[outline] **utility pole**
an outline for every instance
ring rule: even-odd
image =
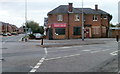
[[[84,17],[83,6],[83,0],[82,1],[82,41],[84,41]]]
[[[27,33],[27,25],[26,27],[27,21],[27,0],[25,0],[25,42],[27,42],[27,37],[26,39]]]

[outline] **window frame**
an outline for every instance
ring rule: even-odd
[[[80,16],[81,15],[77,14],[75,16],[75,21],[80,21]]]
[[[64,28],[55,28],[55,34],[58,35],[65,35],[66,31],[66,29]],[[64,30],[64,32],[62,31],[60,30]],[[58,30],[59,30],[59,31],[58,32]]]
[[[61,15],[57,15],[57,21],[63,21],[63,15],[59,14]]]
[[[93,21],[98,21],[98,16],[97,15],[93,15]]]
[[[81,35],[81,27],[80,26],[77,26],[73,27],[73,35]],[[75,31],[75,29],[76,29],[76,30]]]
[[[102,17],[105,19],[108,19],[108,16],[106,15]]]

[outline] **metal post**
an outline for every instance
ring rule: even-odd
[[[84,41],[84,18],[83,7],[83,0],[82,1],[82,41]]]
[[[26,28],[27,22],[27,0],[25,0],[25,42],[27,42],[26,35],[27,37],[27,26]]]
[[[69,25],[70,27],[69,22],[69,11],[68,14],[68,40],[69,38]]]
[[[43,45],[43,37],[41,40],[41,45]]]

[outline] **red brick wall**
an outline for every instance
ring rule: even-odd
[[[105,20],[106,19],[101,19],[101,15],[97,15],[98,17],[98,21],[93,21],[93,15],[89,14],[91,15],[85,15],[85,23],[83,24],[91,24],[93,26],[100,26],[99,32],[101,32],[97,35],[94,35],[94,37],[102,37],[102,33],[101,35],[102,31],[102,26],[100,25],[106,26],[104,27],[108,27],[108,20],[107,19]],[[69,29],[69,37],[72,38],[80,38],[81,36],[82,35],[77,36],[73,35],[73,27],[76,26],[81,26],[82,22],[82,16],[80,13],[80,21],[75,21],[75,14],[71,13],[70,15],[69,13],[69,26],[70,24]],[[57,14],[53,15],[47,15],[49,16],[48,19],[48,24],[57,23],[67,23],[68,24],[68,14],[62,14],[63,16],[63,21],[57,21],[57,15],[58,15],[60,14]],[[53,29],[53,34],[54,38],[59,38],[57,39],[63,38],[61,39],[68,38],[68,26],[66,28],[66,35],[62,36],[64,35],[59,36],[55,36],[54,34],[55,32]],[[106,34],[103,34],[104,37]],[[91,29],[92,31],[92,26]],[[93,36],[93,31],[92,34]]]

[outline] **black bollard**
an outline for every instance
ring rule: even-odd
[[[43,37],[41,40],[41,45],[43,45]]]
[[[25,42],[27,42],[27,38],[25,38]]]
[[[119,35],[116,36],[116,41],[119,42]]]
[[[24,38],[22,38],[22,41],[24,41]]]

